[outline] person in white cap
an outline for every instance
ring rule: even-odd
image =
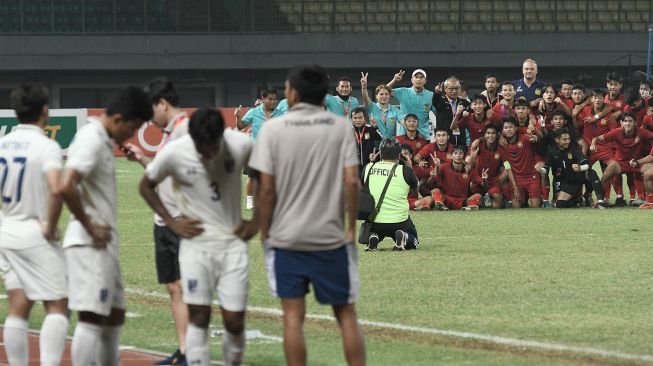
[[[430,138],[431,132],[429,118],[429,111],[433,110],[432,101],[434,93],[424,88],[427,80],[425,71],[421,69],[416,69],[412,74],[411,82],[413,86],[409,88],[403,87],[397,88],[393,88],[397,82],[402,81],[405,71],[401,69],[387,85],[389,87],[393,89],[393,93],[400,104],[401,111],[405,114],[415,114],[418,118],[418,133],[428,141]],[[399,126],[397,135],[401,135],[405,134],[405,130],[403,126]]]

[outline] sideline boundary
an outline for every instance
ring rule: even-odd
[[[622,360],[635,361],[653,362],[653,355],[641,355],[590,347],[584,347],[568,345],[556,343],[551,343],[475,333],[452,330],[444,330],[435,328],[419,327],[395,323],[382,322],[359,319],[359,324],[374,328],[389,329],[406,332],[419,333],[481,341],[507,346],[528,348],[532,349],[590,355]],[[162,293],[131,288],[126,288],[125,293],[147,297],[168,299],[167,295]],[[264,314],[278,316],[282,316],[282,311],[278,309],[253,306],[248,306],[247,311]],[[333,316],[314,314],[306,314],[306,319],[312,319],[336,322]]]

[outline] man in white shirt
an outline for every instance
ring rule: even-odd
[[[190,365],[209,365],[210,352],[208,326],[210,321],[213,290],[217,292],[224,324],[223,351],[224,365],[241,365],[245,345],[244,324],[248,284],[249,262],[246,243],[234,232],[242,226],[240,199],[241,195],[241,182],[240,173],[247,162],[252,148],[251,139],[246,135],[229,129],[224,131],[224,120],[221,114],[214,110],[205,108],[197,111],[190,117],[189,134],[169,143],[147,166],[145,175],[140,184],[140,192],[148,204],[181,239],[179,258],[184,302],[188,305],[189,321],[186,338],[186,362]],[[169,177],[173,178],[178,205],[182,216],[174,219],[155,191],[155,187]]]
[[[69,285],[69,308],[79,313],[72,344],[72,360],[74,365],[90,365],[95,363],[112,366],[119,363],[118,350],[120,331],[124,321],[125,310],[124,293],[118,260],[119,244],[117,232],[117,220],[114,143],[120,145],[137,131],[143,123],[151,119],[153,113],[151,102],[141,88],[129,87],[113,93],[104,114],[97,118],[89,117],[88,123],[79,130],[69,148],[68,158],[61,182],[61,193],[73,216],[67,228],[64,238],[64,247]]]
[[[24,85],[12,91],[10,98],[12,107],[21,123],[9,134],[0,139],[0,172],[3,220],[0,226],[0,269],[9,298],[9,308],[3,331],[4,347],[10,365],[28,365],[28,352],[27,329],[29,315],[35,301],[43,301],[47,314],[41,327],[40,348],[41,365],[59,365],[64,348],[68,324],[67,297],[65,265],[61,249],[55,242],[57,236],[56,229],[63,202],[58,194],[58,183],[63,162],[59,145],[45,136],[43,130],[48,121],[48,91],[40,85]]]

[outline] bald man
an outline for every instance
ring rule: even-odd
[[[541,99],[544,91],[543,88],[545,84],[537,79],[538,67],[536,61],[531,59],[524,60],[522,68],[523,78],[512,82],[515,86],[516,90],[515,100],[517,100],[521,97],[525,97],[527,101],[533,105]]]

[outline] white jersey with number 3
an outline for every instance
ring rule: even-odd
[[[237,238],[233,231],[241,221],[241,172],[248,160],[252,149],[251,139],[245,134],[228,129],[224,133],[219,153],[210,161],[203,162],[201,156],[197,151],[190,135],[186,135],[175,140],[166,145],[146,168],[146,175],[152,182],[160,182],[168,176],[173,176],[178,207],[184,216],[202,221],[204,232],[198,236],[186,241],[200,245],[208,250],[246,250],[246,248],[234,248],[229,245]]]
[[[45,136],[43,129],[36,125],[20,124],[10,133],[0,139],[0,187],[2,203],[3,219],[0,225],[0,248],[11,249],[25,249],[48,243],[41,233],[41,224],[47,220],[47,202],[48,188],[45,173],[55,169],[61,170],[62,164],[61,150],[58,144]]]

